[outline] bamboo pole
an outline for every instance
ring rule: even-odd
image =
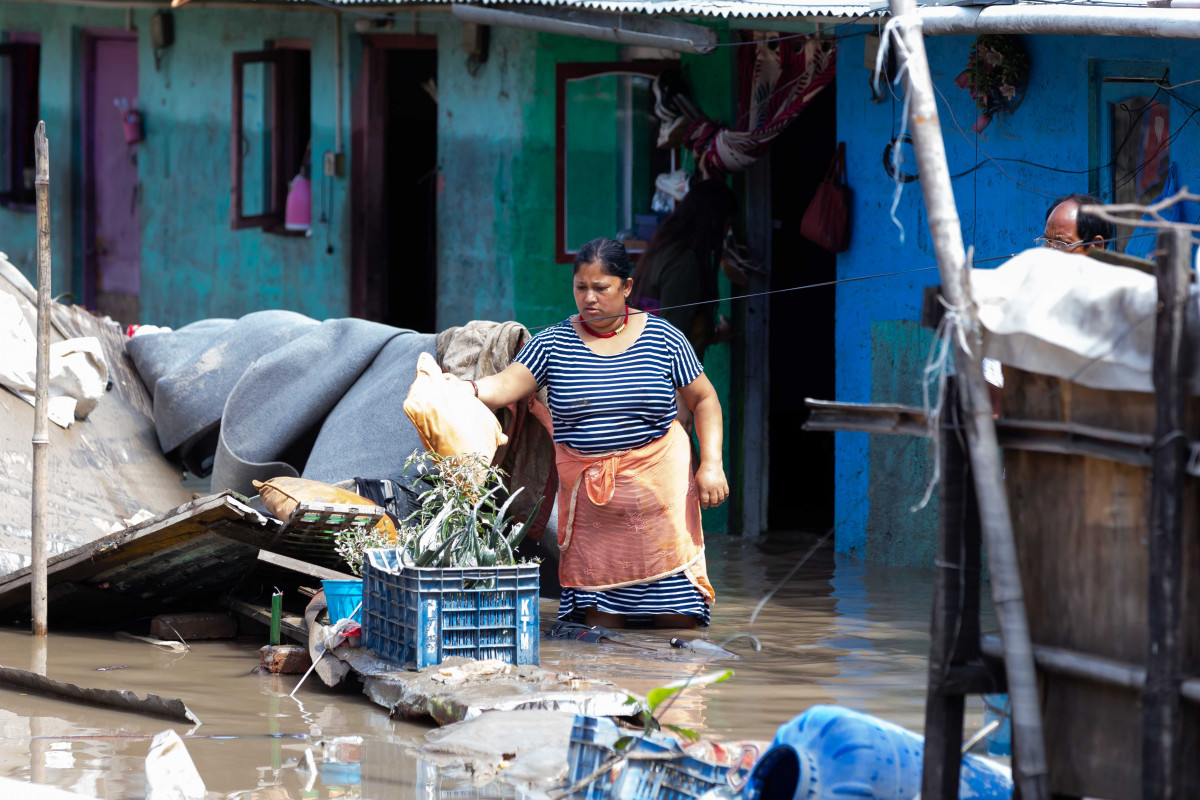
[[[982,342],[975,308],[970,296],[965,252],[920,22],[913,0],[889,0],[895,34],[903,45],[908,93],[908,121],[918,165],[921,186],[945,296],[966,337],[953,335],[955,362],[960,383],[968,444],[982,526],[987,543],[993,597],[1001,632],[1009,691],[1013,709],[1014,775],[1022,800],[1049,800],[1050,793],[1033,655],[997,440],[988,390],[982,374]],[[962,347],[964,337],[970,348]]]
[[[1174,800],[1183,796],[1180,782],[1184,756],[1180,744],[1182,725],[1180,695],[1183,654],[1181,619],[1183,599],[1183,497],[1189,446],[1185,433],[1189,354],[1186,321],[1191,235],[1186,229],[1174,228],[1161,231],[1158,236],[1157,280],[1158,298],[1153,358],[1153,379],[1156,395],[1155,443],[1153,449],[1149,551],[1148,646],[1146,681],[1143,696],[1142,756],[1143,760],[1143,797],[1147,800]]]
[[[48,429],[49,337],[51,298],[51,267],[48,142],[43,121],[39,121],[35,134],[35,180],[37,235],[37,348],[35,382],[35,410],[32,443],[32,480],[31,559],[32,580],[31,585],[32,629],[34,636],[45,636],[47,632],[47,533],[46,529],[49,440]]]

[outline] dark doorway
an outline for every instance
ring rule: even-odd
[[[423,332],[436,332],[436,215],[437,129],[436,40],[431,37],[381,36],[372,38],[364,49],[363,70],[356,99],[353,183],[355,190],[353,313],[357,316]]]
[[[825,530],[834,524],[834,458],[833,433],[802,432],[801,426],[807,416],[804,398],[835,399],[834,313],[835,287],[830,286],[771,295],[769,314],[770,368],[769,431],[770,442],[768,528],[775,531]],[[836,86],[831,83],[773,145],[771,156],[772,252],[771,287],[772,291],[836,280],[836,256],[799,235],[802,216],[825,174],[836,147]]]

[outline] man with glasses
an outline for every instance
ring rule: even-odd
[[[1102,205],[1103,201],[1090,195],[1072,194],[1054,201],[1047,210],[1044,234],[1035,240],[1036,245],[1076,254],[1085,254],[1094,249],[1106,249],[1114,234],[1114,228],[1112,224],[1096,216],[1082,212],[1081,207],[1088,205]]]

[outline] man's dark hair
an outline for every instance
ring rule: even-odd
[[[1096,197],[1086,194],[1074,193],[1055,200],[1048,208],[1045,216],[1046,222],[1056,208],[1067,202],[1072,202],[1080,207],[1076,221],[1078,233],[1081,241],[1086,243],[1091,242],[1098,234],[1105,241],[1099,246],[1107,250],[1110,241],[1114,236],[1114,228],[1113,224],[1094,215],[1083,212],[1082,207],[1088,205],[1104,205],[1104,201]]]

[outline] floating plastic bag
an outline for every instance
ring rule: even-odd
[[[145,762],[146,800],[203,800],[206,796],[206,787],[183,742],[174,730],[166,730],[155,736]]]

